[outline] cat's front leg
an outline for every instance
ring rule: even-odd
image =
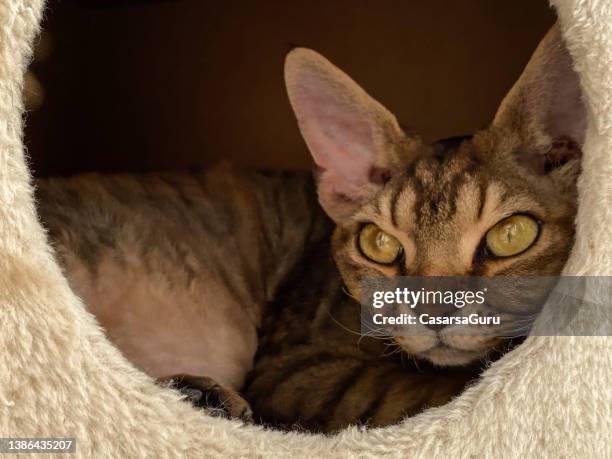
[[[477,376],[476,368],[438,369],[428,368],[420,369],[416,364],[381,358],[373,358],[358,352],[350,353],[327,345],[322,347],[314,346],[298,346],[283,353],[260,359],[253,371],[245,390],[258,422],[283,429],[293,429],[332,433],[353,425],[375,427],[382,427],[400,422],[407,417],[415,415],[426,408],[443,405],[461,392],[467,384]]]
[[[158,378],[157,382],[164,385],[169,385],[186,395],[186,400],[196,407],[204,409],[211,415],[219,415],[234,419],[239,419],[245,422],[249,423],[253,422],[252,411],[248,402],[238,393],[219,384],[211,378],[202,376],[181,374]]]

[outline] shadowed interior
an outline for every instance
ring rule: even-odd
[[[274,0],[264,2],[191,0],[173,1],[100,2],[51,0],[47,8],[44,27],[50,40],[43,40],[32,68],[46,94],[41,108],[28,114],[26,138],[34,172],[41,176],[89,171],[140,171],[182,168],[206,164],[224,158],[249,167],[310,169],[311,160],[292,115],[283,83],[283,60],[288,50],[296,44],[317,50],[349,74],[398,117],[401,123],[429,141],[473,132],[490,121],[500,100],[516,79],[538,42],[555,20],[546,0],[519,0],[515,2],[492,2],[487,0],[451,1],[356,2],[352,0],[293,2]],[[100,7],[101,3],[126,6]]]

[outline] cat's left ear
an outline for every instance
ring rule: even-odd
[[[301,132],[319,170],[318,179],[319,200],[330,217],[339,223],[349,217],[379,190],[391,176],[406,164],[405,149],[407,139],[394,116],[370,96],[344,73],[319,54],[309,49],[297,48],[288,53],[285,64],[285,78],[289,99],[296,115]]]
[[[546,174],[571,160],[578,159],[584,142],[586,129],[586,112],[579,78],[573,67],[572,59],[565,45],[560,29],[555,24],[542,40],[519,79],[504,99],[494,119],[493,126],[505,129],[512,135],[519,135],[523,143],[531,147],[522,152],[522,162],[539,174]]]

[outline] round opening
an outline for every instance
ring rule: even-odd
[[[524,138],[522,110],[511,97],[499,107],[555,19],[546,1],[480,2],[467,7],[460,1],[409,2],[362,5],[349,1],[295,4],[286,2],[138,1],[80,1],[51,4],[26,81],[27,122],[25,140],[38,187],[39,211],[70,283],[98,319],[112,341],[138,368],[183,391],[189,401],[221,416],[232,416],[282,429],[333,432],[350,425],[385,426],[457,397],[490,363],[521,342],[521,332],[511,339],[485,339],[481,334],[442,339],[446,324],[440,321],[424,324],[415,335],[394,333],[394,327],[364,327],[359,295],[366,279],[381,277],[489,276],[501,274],[558,276],[569,253],[572,229],[562,226],[574,209],[571,196],[560,198],[560,219],[553,221],[537,204],[543,193],[556,193],[518,180],[527,169],[543,183],[562,166],[565,178],[581,140],[571,126],[563,129],[539,161],[521,154],[513,158],[518,172],[500,178],[514,150],[525,152]],[[495,258],[487,252],[485,232],[512,215],[530,216],[525,228],[538,228],[538,235],[521,236],[508,224],[496,233]],[[493,201],[503,193],[512,200],[504,216]],[[458,315],[453,309],[428,313],[438,319]],[[491,148],[500,154],[491,164],[482,155]],[[487,131],[497,112],[500,125]],[[548,243],[556,252],[540,253]],[[351,81],[324,58],[352,77]]]

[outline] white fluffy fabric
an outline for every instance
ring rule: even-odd
[[[496,362],[473,387],[445,406],[423,412],[400,425],[368,431],[352,428],[330,437],[276,432],[206,416],[182,402],[175,392],[155,386],[151,379],[130,365],[106,339],[93,318],[69,288],[50,251],[43,230],[37,220],[22,139],[21,82],[44,6],[41,0],[0,0],[0,437],[76,436],[78,456],[139,457],[361,457],[384,456],[399,457],[612,457],[612,340],[608,337],[585,337],[529,338],[526,343]],[[567,275],[612,275],[612,3],[607,0],[555,0],[561,26],[581,79],[588,109],[588,127],[580,189],[576,245],[566,269]]]

